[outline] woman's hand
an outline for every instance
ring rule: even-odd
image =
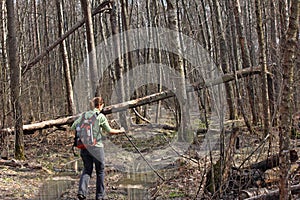
[[[126,132],[124,128],[125,127],[121,127],[120,129],[121,133],[125,133]]]
[[[121,134],[126,132],[124,128],[122,127],[119,129],[111,129],[110,134]]]

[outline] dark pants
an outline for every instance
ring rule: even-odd
[[[78,194],[83,194],[81,195],[87,196],[88,192],[88,187],[90,179],[92,174],[93,169],[93,165],[95,162],[96,176],[96,199],[100,199],[104,197],[105,196],[104,179],[104,164],[105,166],[104,159],[104,151],[102,147],[92,147],[88,149],[89,150],[85,149],[81,150],[80,154],[84,164],[84,168],[80,179],[79,186]]]

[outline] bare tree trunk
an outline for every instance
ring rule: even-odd
[[[66,45],[66,41],[64,40],[60,45],[60,52],[62,59],[64,72],[66,88],[67,96],[67,110],[69,115],[72,115],[76,113],[76,111],[73,96],[73,89],[71,77],[70,66],[68,60],[68,54]],[[63,9],[62,5],[61,0],[56,0],[56,5],[58,17],[58,27],[59,37],[61,37],[62,36],[64,32],[64,28],[63,26],[64,22]]]
[[[1,54],[1,62],[2,62],[0,71],[1,75],[0,79],[4,81],[1,81],[0,83],[1,89],[0,87],[1,93],[1,100],[2,104],[1,111],[1,122],[2,122],[1,126],[2,128],[5,127],[6,121],[6,115],[7,111],[6,108],[7,100],[8,96],[6,92],[7,84],[8,79],[7,78],[8,69],[7,62],[7,51],[6,47],[7,45],[6,43],[7,39],[6,20],[5,5],[5,1],[1,1],[1,6],[0,10],[1,14],[0,13],[1,25],[0,32],[1,36],[0,37],[2,49]]]
[[[125,49],[126,55],[123,57],[125,58],[123,64],[124,62],[124,70],[122,71],[127,72],[124,76],[126,75],[127,82],[123,82],[124,86],[124,99],[129,99],[130,91],[134,86],[133,85],[134,80],[132,80],[132,76],[133,78],[134,76],[131,70],[133,67],[134,66],[133,61],[133,53],[128,50],[131,49],[129,35],[125,33],[123,39],[124,47],[120,47]],[[121,0],[121,14],[123,31],[128,31],[130,28],[128,10],[128,1],[126,0]],[[137,116],[136,120],[141,118],[139,118]]]
[[[223,72],[224,73],[229,73],[230,70],[229,67],[228,46],[225,39],[225,32],[223,27],[221,9],[218,1],[214,0],[212,0],[213,9],[212,13],[213,12],[215,17],[216,34],[217,40],[219,44],[218,53],[218,62]],[[225,131],[222,130],[220,134],[220,172],[219,170],[220,176],[220,187],[224,182],[222,181],[226,181],[228,177],[229,172],[225,172],[231,167],[226,167],[225,164],[231,164],[229,159],[231,158],[225,156]],[[232,84],[230,83],[225,83],[226,97],[227,104],[229,109],[229,117],[230,119],[234,119],[238,116],[237,115],[233,99],[233,93]],[[223,120],[224,114],[222,108],[218,108],[220,113],[220,120],[219,118],[220,127],[223,128]],[[222,187],[218,188],[220,192],[219,194],[222,195]],[[230,148],[226,150],[230,152]]]
[[[198,40],[199,40],[205,50],[206,49],[208,48],[208,44],[207,37],[209,36],[207,36],[205,31],[204,22],[203,18],[204,12],[198,8],[198,6],[195,1],[195,10],[197,14],[198,15],[194,17],[198,19],[197,22],[199,24],[199,28],[200,30],[198,34],[197,35]],[[185,5],[184,0],[182,0],[182,3],[185,9],[186,14],[189,15],[188,13],[189,13],[188,9],[185,8]],[[191,17],[193,13],[190,13]],[[188,17],[189,19],[189,16]],[[192,28],[192,25],[191,26]]]
[[[230,71],[229,67],[228,50],[227,44],[225,38],[225,32],[223,26],[221,12],[219,2],[215,1],[217,0],[212,0],[213,5],[214,9],[213,13],[214,13],[216,20],[216,24],[217,34],[219,46],[219,53],[218,53],[220,60],[220,65],[223,72],[224,73],[229,73]],[[236,111],[233,99],[233,92],[232,85],[228,83],[229,84],[225,84],[227,102],[229,109],[230,120],[231,119],[235,119],[237,114]]]
[[[0,32],[1,36],[0,37],[2,49],[1,53],[1,57],[0,74],[0,80],[2,80],[0,83],[0,93],[2,105],[1,106],[1,115],[0,113],[1,118],[0,122],[2,122],[0,126],[2,130],[6,125],[7,114],[7,110],[9,110],[8,106],[9,92],[6,92],[8,87],[8,75],[7,54],[6,47],[7,35],[6,24],[5,1],[1,1],[0,13],[1,25]],[[5,134],[0,136],[0,158],[7,159],[9,159],[9,144],[7,134]]]
[[[118,100],[123,103],[125,96],[124,85],[123,81],[124,81],[123,77],[124,67],[121,58],[121,50],[120,41],[118,37],[117,39],[113,40],[113,51],[117,58],[115,62],[115,76],[114,78],[115,84],[118,80],[120,83],[118,87],[117,85],[117,91],[116,91],[119,96],[118,95]],[[114,35],[119,34],[119,27],[117,11],[116,3],[112,1],[112,9],[110,17],[112,33]],[[123,126],[126,130],[128,127],[125,112],[122,112],[118,115],[120,115],[120,120],[121,126]]]
[[[93,25],[92,18],[92,13],[91,4],[90,0],[81,0],[82,11],[83,11],[85,17],[86,27],[87,46],[88,50],[88,61],[90,76],[90,80],[92,91],[95,94],[91,94],[91,96],[95,96],[98,92],[96,91],[98,83],[97,73],[98,75],[97,68],[97,64],[96,51],[94,39]]]
[[[255,0],[255,5],[256,21],[259,47],[260,63],[262,70],[261,78],[262,84],[262,95],[263,115],[263,124],[264,134],[265,136],[269,133],[270,119],[269,99],[268,94],[267,72],[266,46],[263,28],[261,1],[259,0]]]
[[[248,68],[252,67],[250,55],[247,41],[245,37],[245,34],[243,24],[241,20],[240,13],[240,1],[238,0],[234,0],[234,8],[233,6],[235,19],[236,24],[236,28],[238,36],[241,51],[242,59],[242,64],[243,68]],[[249,96],[249,101],[252,113],[252,118],[254,126],[258,122],[254,94],[253,86],[251,77],[247,77],[249,78],[246,78],[246,85]]]
[[[280,26],[280,37],[281,47],[282,47],[284,43],[285,45],[286,33],[288,22],[288,12],[286,11],[287,9],[286,1],[284,0],[280,0],[278,1],[279,5],[279,10]]]
[[[207,37],[206,39],[207,43],[206,44],[206,48],[210,53],[211,55],[212,49],[211,38],[212,34],[211,36],[210,31],[208,23],[209,20],[208,19],[207,10],[205,5],[205,1],[203,1],[205,0],[201,1],[201,7],[203,14],[205,28],[203,29],[205,29],[205,33]]]
[[[32,76],[36,76],[34,75],[37,74],[38,79],[38,83],[42,83],[37,85],[38,89],[38,93],[36,94],[32,94],[33,99],[37,94],[38,101],[37,106],[38,110],[36,111],[38,115],[38,120],[45,118],[46,109],[44,99],[45,98],[43,94],[44,93],[44,89],[45,77],[43,74],[44,72],[43,68],[39,68],[36,70],[38,73],[32,73]],[[33,17],[29,16],[29,19],[33,21],[32,23],[34,26],[34,34],[32,34],[33,39],[32,40],[34,44],[33,43],[34,54],[37,55],[40,53],[41,49],[41,44],[39,28],[40,24],[38,22],[38,12],[37,3],[34,1],[31,2],[33,4],[32,8],[33,12]],[[34,113],[33,108],[32,110],[32,115],[34,115]]]
[[[279,134],[280,142],[279,140],[280,149],[279,153],[280,157],[279,159],[280,167],[280,184],[279,182],[280,199],[285,200],[290,198],[290,185],[289,181],[290,159],[289,154],[290,146],[290,142],[289,138],[291,133],[292,121],[291,117],[293,113],[293,87],[294,75],[295,61],[297,50],[297,45],[299,26],[300,8],[300,4],[299,0],[292,0],[291,10],[290,14],[289,23],[283,48],[283,56],[281,65],[282,69],[283,76],[282,95],[282,100],[280,106],[280,112],[281,118],[279,130]]]
[[[163,83],[162,85],[163,76],[161,68],[157,64],[156,73],[157,83],[159,83],[157,93],[162,92],[163,88],[162,89]],[[155,123],[158,123],[159,119],[161,115],[161,108],[162,102],[160,101],[158,101],[156,109]],[[155,52],[156,63],[162,63],[162,58],[161,51],[159,50],[160,48],[153,52]],[[158,9],[159,7],[157,1],[154,1],[154,11],[153,15],[156,16],[158,16],[159,11]],[[159,26],[159,19],[161,18],[157,17],[153,21],[153,26],[155,27]],[[156,46],[159,47],[160,47],[159,39],[155,41],[152,42],[156,42]],[[158,38],[159,37],[157,32],[154,32],[156,38]],[[154,40],[154,37],[153,38]]]
[[[187,127],[189,120],[188,114],[189,112],[187,104],[187,94],[185,80],[185,71],[183,63],[183,59],[181,55],[170,54],[171,64],[171,65],[179,74],[178,80],[175,84],[176,92],[178,96],[177,97],[177,98],[181,104],[182,105],[178,105],[179,109],[179,114],[178,121],[180,126],[179,137],[180,140],[185,141],[185,134],[188,127]],[[167,0],[168,21],[168,25],[171,30],[173,30],[173,31],[170,36],[170,41],[176,50],[177,49],[181,49],[180,38],[180,34],[179,26],[180,20],[177,14],[179,12],[179,8],[177,8],[177,5],[176,0]]]
[[[10,0],[6,0],[7,15],[8,43],[7,41],[8,56],[10,71],[10,79],[11,95],[11,99],[13,107],[14,118],[15,136],[15,158],[21,160],[25,159],[23,134],[22,109],[20,104],[21,84],[21,70],[19,64],[17,52],[18,47],[17,42],[15,24],[14,2]]]
[[[272,64],[279,65],[278,58],[277,37],[279,35],[277,29],[276,25],[278,22],[277,23],[276,12],[277,8],[276,8],[274,0],[270,0],[269,2],[270,6],[270,14],[271,18],[270,23],[270,51],[270,61]],[[276,106],[276,99],[277,97],[276,90],[278,87],[278,73],[277,71],[273,69],[272,72],[275,75],[272,77],[268,76],[269,90],[270,108],[271,126],[279,124],[277,122],[276,111],[277,113]]]
[[[45,57],[43,60],[45,64],[47,72],[48,78],[49,76],[48,83],[48,88],[45,88],[48,90],[49,94],[48,102],[50,110],[48,113],[52,116],[54,115],[55,111],[54,101],[53,94],[53,82],[52,69],[51,65],[49,61],[50,60],[49,55],[45,55]],[[48,26],[47,9],[46,4],[46,0],[44,0],[42,1],[43,9],[43,15],[42,13],[43,21],[43,25],[45,32],[43,36],[43,42],[45,46],[49,46],[49,39]]]

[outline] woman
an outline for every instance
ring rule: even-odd
[[[84,149],[81,149],[80,154],[83,161],[84,167],[82,174],[80,178],[78,193],[77,195],[80,200],[86,199],[88,192],[88,187],[91,176],[93,169],[93,164],[95,164],[96,172],[96,200],[105,199],[106,197],[104,185],[104,168],[105,164],[104,159],[104,148],[102,140],[102,132],[103,130],[111,134],[119,134],[125,132],[124,128],[119,129],[121,130],[111,128],[105,115],[101,113],[102,108],[103,110],[104,104],[102,97],[94,97],[91,102],[91,106],[93,109],[86,112],[80,117],[75,121],[71,127],[72,130],[75,130],[77,126],[81,123],[83,117],[86,119],[92,118],[91,117],[96,114],[97,116],[96,120],[93,126],[93,136],[96,140],[96,144],[88,147]]]

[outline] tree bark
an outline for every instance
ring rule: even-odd
[[[263,125],[264,133],[265,137],[269,132],[270,122],[270,112],[268,92],[267,73],[267,66],[266,51],[265,36],[264,38],[263,24],[261,2],[261,0],[255,0],[255,4],[256,22],[256,26],[258,37],[260,61],[260,64],[262,68],[261,80],[262,82],[262,95],[263,115]]]
[[[2,63],[0,67],[0,93],[2,105],[1,106],[1,114],[0,112],[1,120],[1,129],[5,127],[6,125],[7,118],[7,114],[9,109],[9,105],[10,91],[6,92],[9,87],[8,82],[9,84],[9,80],[8,75],[9,70],[7,62],[7,47],[6,49],[7,43],[7,37],[6,22],[5,1],[1,1],[0,14],[1,23],[0,28],[0,37],[2,49],[1,50],[1,63]],[[9,139],[8,134],[5,134],[0,136],[0,158],[9,159]]]
[[[0,18],[1,20],[0,37],[2,49],[1,50],[1,62],[2,62],[1,66],[0,77],[2,81],[0,83],[0,89],[1,93],[0,93],[2,105],[1,108],[1,119],[2,125],[1,123],[1,128],[5,127],[6,123],[7,110],[7,105],[9,101],[9,95],[6,91],[8,87],[8,74],[7,55],[7,47],[6,49],[7,43],[6,45],[7,39],[6,20],[5,5],[5,1],[1,1],[1,6],[0,10],[1,10]]]
[[[118,39],[113,40],[113,53],[118,56],[116,56],[117,58],[115,62],[115,72],[114,83],[116,87],[116,94],[118,94],[118,100],[119,102],[123,102],[125,98],[124,82],[123,74],[124,76],[124,67],[121,56],[121,47],[119,38],[116,38]],[[112,9],[111,13],[110,18],[112,33],[114,35],[119,34],[119,27],[117,11],[117,7],[116,2],[112,2]],[[124,112],[119,112],[121,126],[125,128],[127,131],[128,126],[127,124],[126,115]],[[119,84],[116,83],[119,82]]]
[[[67,111],[68,115],[74,115],[76,112],[73,95],[73,89],[71,77],[70,67],[68,59],[68,54],[67,49],[66,42],[65,40],[61,42],[60,47],[60,52],[63,64],[64,73],[66,89],[67,97]],[[64,30],[63,24],[65,23],[63,12],[62,1],[60,0],[56,0],[56,5],[58,20],[58,27],[59,37],[63,36]]]
[[[86,36],[88,55],[88,59],[89,65],[88,63],[90,81],[89,79],[90,84],[93,94],[90,94],[90,97],[94,97],[97,92],[96,90],[98,85],[98,76],[96,52],[95,42],[94,35],[93,26],[92,15],[92,11],[91,4],[90,0],[81,0],[81,7],[85,17]]]
[[[276,24],[278,23],[276,16],[277,9],[274,1],[273,0],[269,0],[270,8],[270,18],[271,16],[270,25],[270,62],[273,64],[279,65],[280,64],[278,58],[278,47],[277,42],[278,32]],[[277,120],[276,113],[277,111],[275,106],[276,104],[276,100],[277,96],[276,92],[278,88],[278,73],[274,68],[271,73],[275,75],[273,76],[268,76],[269,90],[270,108],[271,126],[278,125]]]
[[[21,85],[21,71],[18,58],[17,51],[18,48],[17,43],[15,24],[15,20],[14,3],[10,0],[6,0],[7,16],[7,26],[8,34],[7,38],[8,40],[7,44],[10,73],[11,100],[13,109],[14,119],[15,143],[15,158],[21,160],[25,159],[24,149],[23,130],[23,125],[22,108],[20,103]]]
[[[240,1],[238,0],[233,0],[234,4],[233,5],[236,28],[238,36],[238,40],[240,45],[242,60],[242,64],[243,68],[249,68],[252,66],[251,61],[250,54],[247,41],[245,36],[244,27],[241,19],[240,12]],[[251,109],[253,124],[257,124],[258,120],[257,117],[257,113],[255,104],[254,91],[253,89],[252,78],[250,77],[246,79],[246,85],[249,96],[249,102]]]
[[[282,98],[280,106],[280,117],[279,138],[280,168],[281,173],[280,176],[279,190],[280,192],[280,199],[289,199],[290,197],[289,168],[290,170],[289,154],[288,154],[290,147],[290,138],[292,123],[291,117],[293,113],[293,88],[294,74],[295,62],[297,50],[297,35],[299,30],[300,4],[299,0],[292,0],[288,29],[286,34],[286,38],[284,38],[283,55],[281,64],[283,76],[282,94]]]
[[[49,113],[52,118],[54,114],[55,113],[55,109],[53,93],[54,93],[53,86],[54,80],[53,82],[52,74],[53,74],[52,70],[52,66],[49,61],[50,61],[50,56],[47,54],[43,60],[47,69],[47,74],[49,78],[48,83],[48,87],[46,88],[49,92],[48,105],[50,109]],[[50,41],[49,37],[48,24],[47,13],[47,9],[46,5],[47,3],[46,1],[48,0],[42,0],[43,9],[43,13],[42,15],[43,19],[43,23],[45,31],[44,35],[43,36],[43,42],[45,46],[49,46],[49,41]]]
[[[187,104],[188,103],[186,87],[185,80],[185,70],[182,56],[173,54],[174,53],[169,53],[171,67],[175,69],[179,75],[178,80],[175,84],[175,90],[177,94],[178,99],[181,104],[177,106],[179,109],[178,113],[179,115],[177,119],[178,120],[180,129],[179,134],[179,140],[184,141],[186,140],[187,126],[189,122],[189,118],[188,114],[189,112]],[[181,48],[180,37],[180,32],[179,26],[180,22],[180,18],[177,14],[180,10],[177,6],[176,0],[167,0],[168,21],[168,25],[171,30],[173,31],[170,36],[170,41],[174,48],[179,49],[183,49]]]

